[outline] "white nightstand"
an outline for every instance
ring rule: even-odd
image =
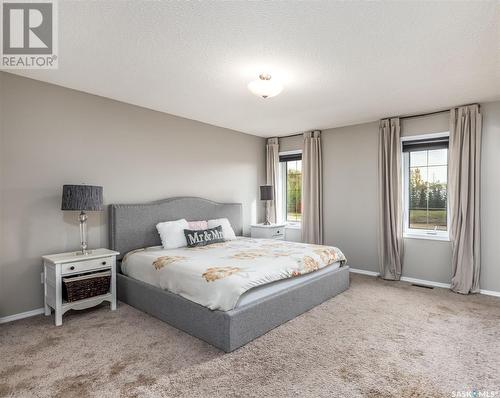
[[[44,274],[44,287],[45,315],[51,315],[51,309],[55,309],[55,322],[56,326],[62,325],[62,315],[67,311],[71,309],[85,309],[99,304],[104,301],[109,301],[111,304],[111,310],[116,310],[116,256],[120,253],[106,249],[96,249],[87,255],[81,255],[74,252],[65,253],[43,256]],[[62,278],[72,276],[107,270],[111,271],[111,281],[109,293],[73,302],[67,302],[63,300],[62,293]]]
[[[285,224],[273,224],[269,225],[259,224],[252,224],[251,227],[251,237],[254,238],[275,239],[280,240],[284,240]]]

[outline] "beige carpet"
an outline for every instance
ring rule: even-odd
[[[441,289],[431,290],[354,275],[348,291],[293,320],[231,354],[225,354],[206,344],[122,303],[116,312],[111,312],[105,307],[65,315],[63,327],[54,327],[51,317],[39,316],[0,326],[0,396],[103,397],[125,396],[214,397],[236,396],[275,397],[452,397],[453,391],[464,392],[472,390],[493,392],[500,390],[500,299],[484,296],[463,296]]]

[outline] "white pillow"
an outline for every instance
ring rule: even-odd
[[[216,219],[208,220],[208,228],[213,228],[218,226],[222,226],[223,235],[225,240],[232,240],[236,239],[236,236],[234,231],[228,219],[226,218],[222,218],[220,219]]]
[[[187,242],[184,233],[184,229],[189,229],[188,222],[184,219],[180,219],[180,220],[158,223],[156,227],[160,236],[162,244],[164,249],[172,249],[187,246]]]

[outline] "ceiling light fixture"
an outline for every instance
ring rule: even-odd
[[[259,74],[259,79],[251,82],[248,85],[248,89],[254,94],[264,99],[276,96],[276,95],[280,94],[283,89],[283,87],[279,82],[271,80],[271,75],[266,73]]]

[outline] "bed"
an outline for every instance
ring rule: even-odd
[[[157,280],[152,273],[157,272],[151,266],[151,258],[159,258],[165,255],[160,246],[160,240],[155,226],[159,222],[184,218],[188,220],[202,220],[220,218],[228,218],[237,236],[242,236],[242,204],[226,204],[193,197],[178,197],[145,204],[127,205],[116,204],[110,206],[109,218],[110,248],[120,252],[119,260],[123,260],[124,255],[129,253],[123,264],[124,269],[122,273],[119,261],[117,280],[117,295],[119,300],[154,316],[227,352],[233,351],[283,323],[301,314],[345,290],[349,287],[349,268],[337,261],[312,272],[247,289],[238,299],[225,304],[214,303],[213,310],[197,302],[197,298],[186,295],[182,289],[175,293],[166,289]],[[260,244],[249,238],[238,238],[234,243],[221,246]],[[176,252],[177,257],[183,257]]]

